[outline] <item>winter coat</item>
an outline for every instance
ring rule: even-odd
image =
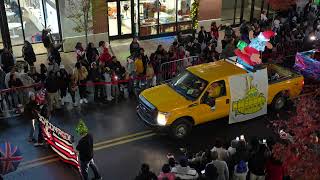
[[[99,55],[99,53],[97,49],[95,48],[89,48],[91,49],[87,49],[86,54],[87,59],[90,64],[95,61],[96,61],[96,57],[100,56]]]
[[[1,56],[2,69],[7,73],[10,72],[10,71],[14,65],[15,63],[15,61],[13,55],[9,52],[5,53],[4,51]]]
[[[74,69],[73,74],[75,81],[78,82],[83,80],[87,80],[86,79],[88,75],[88,72],[86,68],[83,66],[82,65],[81,69]]]
[[[32,65],[35,61],[36,63],[36,56],[32,47],[33,46],[23,46],[22,53],[25,61],[30,65]]]

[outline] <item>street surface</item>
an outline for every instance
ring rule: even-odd
[[[178,157],[182,154],[179,149],[183,147],[192,152],[196,152],[208,148],[212,148],[213,141],[218,137],[230,140],[235,137],[244,134],[248,138],[255,136],[263,137],[274,136],[272,129],[268,128],[268,117],[274,116],[274,113],[264,116],[242,123],[228,125],[228,119],[225,118],[196,127],[185,141],[177,141],[171,138],[164,133],[156,133],[149,128],[141,121],[137,119],[135,108],[137,102],[133,99],[128,99],[112,104],[89,104],[74,108],[69,105],[63,110],[58,111],[50,121],[57,125],[67,132],[74,135],[76,142],[79,138],[75,132],[75,126],[81,117],[86,123],[94,138],[95,161],[99,168],[104,179],[111,180],[122,180],[133,179],[137,174],[142,163],[148,163],[154,172],[159,173],[163,164],[167,161],[166,157],[167,153],[173,153]],[[27,137],[31,123],[27,120],[20,117],[0,121],[0,142],[7,141],[19,146],[22,150],[24,159],[17,171],[5,176],[5,179],[56,180],[67,180],[80,179],[76,169],[60,161],[52,150],[42,147],[35,147],[31,144],[27,142]]]

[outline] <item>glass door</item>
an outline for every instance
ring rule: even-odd
[[[119,1],[108,2],[108,16],[109,32],[109,36],[121,38],[121,36],[130,35],[132,34],[132,24],[133,20],[132,15],[132,9],[131,0],[117,0]]]

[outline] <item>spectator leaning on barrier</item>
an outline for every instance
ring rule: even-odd
[[[92,80],[93,83],[100,83],[102,79],[100,78],[102,78],[101,69],[96,66],[98,65],[94,62],[92,62],[91,65],[91,70],[89,75],[91,80]],[[102,95],[102,85],[95,84],[94,87],[94,100],[95,102],[99,101],[102,97],[103,93]]]

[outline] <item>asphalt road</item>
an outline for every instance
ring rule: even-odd
[[[167,161],[166,157],[167,153],[173,153],[177,156],[183,155],[178,148],[185,148],[192,152],[196,152],[207,148],[211,148],[215,138],[231,139],[242,134],[249,138],[255,136],[265,137],[274,136],[272,129],[268,128],[268,120],[274,113],[245,122],[231,125],[228,125],[228,119],[222,119],[199,126],[195,128],[187,139],[183,141],[177,141],[163,133],[156,133],[144,125],[144,123],[137,119],[135,110],[136,104],[135,100],[127,100],[114,104],[90,104],[75,108],[69,106],[64,110],[58,111],[51,120],[53,122],[66,131],[75,135],[75,125],[81,117],[86,123],[94,138],[95,143],[95,161],[99,168],[104,179],[111,180],[122,180],[133,179],[139,170],[141,163],[148,163],[155,172],[160,172],[161,166]],[[30,128],[30,122],[22,118],[0,120],[0,141],[8,141],[21,147],[24,159],[17,171],[5,176],[5,179],[10,179],[57,180],[68,180],[79,179],[77,171],[73,168],[60,161],[50,149],[46,148],[36,148],[27,142],[27,136]],[[79,140],[78,135],[74,139]]]

